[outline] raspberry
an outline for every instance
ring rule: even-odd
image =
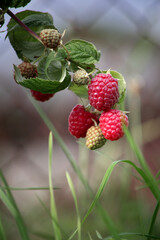
[[[112,77],[113,76],[109,73],[105,74],[103,73],[101,73],[97,75],[91,80],[91,82],[88,87],[88,97],[91,105],[100,111],[106,111],[112,108],[118,101],[119,96],[118,85],[118,80]]]
[[[100,117],[99,122],[100,120],[100,127],[105,138],[112,141],[120,139],[124,134],[123,130],[123,126],[122,125],[128,126],[128,119],[127,115],[122,112],[122,111],[116,109],[112,109],[107,112],[103,112]]]
[[[60,43],[61,38],[61,34],[55,29],[44,29],[40,32],[40,36],[41,40],[43,43],[47,48],[52,48],[50,49],[56,50],[57,48]]]
[[[36,65],[34,65],[28,62],[22,62],[18,67],[22,76],[26,78],[35,78],[38,74]],[[48,100],[55,94],[45,94],[34,90],[30,90],[30,91],[32,95],[37,101],[41,101],[43,102]],[[14,77],[15,79],[15,76]]]
[[[18,69],[19,69],[22,76],[26,78],[33,78],[37,76],[37,69],[36,65],[34,65],[28,62],[22,62],[22,63],[18,65]],[[15,76],[14,77],[15,79]]]
[[[94,150],[101,147],[105,144],[106,140],[103,135],[100,127],[98,126],[94,126],[90,127],[87,131],[86,136],[86,145],[89,149]]]
[[[54,94],[47,94],[39,92],[34,90],[30,90],[32,95],[32,97],[33,97],[38,101],[39,101],[43,102],[48,100],[52,97],[53,97]]]
[[[81,69],[79,70],[78,70],[74,73],[73,77],[73,81],[78,85],[84,85],[88,84],[89,80],[89,78],[88,74],[85,70]]]
[[[98,121],[98,116],[85,110],[84,106],[77,104],[72,110],[69,116],[68,121],[69,124],[68,129],[71,134],[77,138],[84,138],[86,135],[87,130],[93,125],[94,125],[94,121],[91,119],[94,119],[97,123]]]

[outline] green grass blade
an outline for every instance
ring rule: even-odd
[[[2,240],[6,240],[7,239],[6,236],[4,228],[0,217],[0,239]]]
[[[37,239],[41,238],[43,240],[55,240],[55,237],[52,235],[47,234],[49,233],[45,233],[37,231],[30,231],[31,234],[37,237],[39,238]]]
[[[9,186],[8,188],[12,191],[20,191],[33,190],[33,191],[38,190],[49,190],[49,187],[13,187]],[[52,188],[55,190],[57,190],[61,188],[55,187]],[[1,186],[1,190],[2,189],[6,190],[6,187]]]
[[[78,203],[75,190],[73,183],[70,176],[68,172],[66,172],[66,176],[68,183],[69,186],[72,194],[72,196],[74,200],[76,210],[77,216],[77,228],[78,236],[78,240],[81,240],[81,223],[80,214],[78,206]],[[71,234],[71,237],[67,240],[71,240],[73,236]]]
[[[96,234],[98,238],[99,239],[103,239],[100,233],[96,230]]]
[[[63,151],[70,163],[73,169],[77,175],[87,191],[90,195],[91,196],[93,197],[93,192],[92,190],[85,179],[80,169],[77,165],[75,160],[72,155],[70,151],[59,134],[56,130],[52,123],[48,118],[44,111],[42,109],[32,97],[28,95],[29,98],[36,110],[37,111],[44,122],[49,129],[53,133],[54,137],[59,144],[59,145]],[[106,211],[103,210],[101,206],[100,208],[100,204],[98,204],[99,206],[100,211],[99,211],[102,216],[102,220],[103,218],[105,225],[111,219]],[[111,231],[110,226],[106,225],[110,232]]]
[[[4,204],[8,209],[13,216],[16,217],[16,211],[13,205],[10,201],[7,195],[0,189],[0,198]]]
[[[133,240],[133,236],[135,240],[136,240],[136,236],[140,237],[144,237],[142,238],[147,239],[149,237],[151,239],[155,239],[159,240],[160,238],[160,236],[151,235],[139,233],[126,232],[124,233],[120,233],[119,236],[122,237],[132,237]],[[102,239],[105,240],[111,240],[113,236],[109,236],[105,238]]]
[[[67,239],[68,239],[68,236],[64,230],[56,221],[54,217],[53,219],[50,213],[50,210],[46,205],[37,194],[37,199],[38,199],[41,205],[44,209],[50,218],[54,220],[52,221],[55,221],[55,222],[60,229],[61,229],[61,233],[63,233],[64,238]],[[33,233],[33,230],[32,231]]]
[[[86,182],[86,181],[81,171],[77,165],[75,160],[72,155],[65,143],[59,134],[54,126],[45,113],[42,109],[33,98],[28,95],[29,98],[35,108],[46,125],[49,129],[53,133],[54,137],[59,144],[59,145],[63,151],[70,163],[72,167],[83,184],[87,190],[87,191],[91,193],[91,190]]]
[[[52,220],[53,229],[54,229],[55,238],[56,240],[60,240],[62,239],[60,230],[58,222],[58,217],[56,207],[56,203],[55,203],[53,187],[52,182],[52,155],[53,143],[53,139],[52,134],[50,131],[49,138],[49,165],[48,163],[49,169],[49,181],[50,197],[50,208]]]
[[[160,190],[158,184],[156,180],[152,174],[143,155],[141,151],[135,142],[128,129],[124,126],[124,130],[127,140],[129,144],[136,156],[139,162],[147,177],[147,186],[149,183],[150,189],[151,189],[154,196],[158,201],[160,198]]]
[[[11,212],[15,219],[17,224],[18,229],[23,240],[29,240],[29,236],[28,233],[27,228],[24,222],[20,212],[13,197],[11,192],[9,188],[9,186],[4,176],[3,175],[2,171],[0,169],[0,178],[4,185],[6,189],[6,193],[4,195],[4,191],[1,190],[0,192],[0,196],[3,202],[7,207],[10,212]]]
[[[158,200],[154,211],[153,214],[151,221],[150,227],[149,228],[148,235],[151,235],[153,230],[157,215],[159,210],[160,204],[160,199],[159,202]],[[150,240],[150,238],[149,236],[147,240]]]
[[[88,233],[89,239],[89,240],[93,240],[90,234],[91,233]]]
[[[98,202],[107,183],[114,168],[121,160],[117,161],[116,161],[111,164],[106,171],[106,172],[102,180],[99,188],[90,206],[81,223],[81,225],[85,222],[87,218],[91,213],[96,205],[98,209],[101,216],[106,224],[109,228],[112,234],[113,235],[114,235],[116,239],[120,239],[117,233],[116,227],[115,226],[109,215],[106,213],[104,213],[104,209],[102,207]],[[72,239],[74,235],[75,235],[78,230],[79,229],[76,229],[71,236],[72,236]]]
[[[159,178],[160,176],[160,170],[159,170],[156,175],[155,178]]]
[[[119,161],[114,161],[108,168],[102,180],[98,190],[93,201],[90,206],[87,212],[82,221],[82,225],[83,224],[92,211],[95,205],[97,204],[108,181],[115,166],[119,163],[125,163],[129,164],[136,169],[136,170],[141,176],[151,189],[150,183],[149,185],[148,181],[148,178],[144,171],[140,168],[139,168],[132,162],[128,160],[117,160]],[[111,228],[113,234],[111,235],[116,235],[117,238],[117,231],[116,233],[114,225],[113,223],[109,217],[106,219],[107,223],[110,227],[110,230]],[[98,206],[101,212],[102,210],[102,215],[103,213],[103,211],[100,205]]]
[[[82,221],[82,225],[83,224],[92,211],[95,206],[96,205],[98,204],[98,208],[101,213],[102,214],[103,214],[103,210],[100,204],[99,205],[98,202],[106,185],[107,184],[111,174],[115,166],[120,162],[122,161],[116,161],[114,162],[110,165],[106,171],[104,176],[102,180],[98,190],[87,212]],[[105,220],[111,231],[113,235],[115,235],[117,238],[117,233],[116,228],[113,222],[110,218],[108,214],[108,217],[106,214],[105,216],[101,215],[105,218]]]

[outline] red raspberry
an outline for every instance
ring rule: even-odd
[[[71,134],[77,138],[84,138],[86,135],[87,130],[92,126],[94,125],[94,121],[91,119],[94,119],[97,123],[98,121],[98,116],[85,110],[84,106],[77,104],[72,110],[69,116],[68,121],[69,125],[68,129]]]
[[[112,109],[107,112],[103,112],[100,117],[99,122],[100,120],[100,127],[105,138],[112,141],[117,140],[123,136],[124,134],[122,126],[123,124],[127,126],[128,126],[128,118],[126,114],[123,114],[125,113],[121,111],[116,109]]]
[[[34,90],[30,90],[33,97],[38,101],[39,101],[43,102],[48,100],[52,97],[53,97],[54,94],[47,94],[39,92]]]
[[[91,105],[100,111],[106,111],[108,110],[118,102],[119,95],[118,86],[118,80],[112,77],[113,76],[109,73],[105,74],[103,73],[101,73],[97,75],[91,80],[91,82],[88,87],[88,97]]]

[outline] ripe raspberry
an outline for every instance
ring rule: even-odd
[[[98,116],[85,110],[84,106],[77,104],[72,110],[69,116],[68,121],[68,125],[69,123],[68,129],[71,134],[77,138],[84,138],[86,135],[87,130],[93,125],[94,125],[94,121],[91,119],[94,119],[97,123],[98,121]]]
[[[91,82],[88,87],[88,97],[91,105],[100,111],[106,111],[108,110],[118,102],[119,95],[118,86],[118,80],[112,77],[113,76],[109,73],[105,74],[103,73],[101,73],[97,75],[91,80]]]
[[[45,94],[34,90],[30,90],[32,95],[32,97],[33,97],[38,101],[39,101],[43,102],[48,100],[52,97],[53,97],[54,94]]]
[[[101,147],[105,144],[106,140],[102,133],[101,128],[98,126],[94,126],[90,127],[87,131],[86,136],[86,145],[89,149],[94,150]]]
[[[85,70],[81,69],[79,70],[78,70],[74,73],[73,77],[73,81],[78,85],[84,85],[88,84],[89,80],[89,78],[88,74]]]
[[[122,111],[116,109],[112,109],[107,112],[103,112],[100,117],[99,122],[100,120],[100,127],[105,138],[112,141],[117,140],[123,136],[124,134],[123,130],[123,126],[122,125],[128,126],[128,119],[127,115],[122,112]]]
[[[22,63],[18,65],[18,69],[19,69],[22,76],[26,78],[33,78],[37,76],[37,69],[36,65],[34,65],[28,62],[22,62]],[[14,77],[15,79],[15,76]]]
[[[40,32],[40,36],[41,40],[43,43],[47,48],[52,48],[50,49],[56,50],[57,48],[60,43],[61,38],[61,34],[55,29],[44,29]]]

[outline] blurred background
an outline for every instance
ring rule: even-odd
[[[122,73],[127,83],[127,96],[124,110],[129,111],[130,129],[136,142],[142,149],[145,157],[154,174],[158,172],[160,165],[159,157],[160,153],[160,31],[160,0],[98,0],[44,0],[32,0],[25,8],[11,9],[15,13],[25,10],[48,12],[53,16],[55,25],[61,33],[66,29],[66,33],[63,39],[64,43],[72,39],[81,39],[92,42],[101,52],[101,58],[98,67],[104,70],[111,69]],[[15,83],[13,76],[13,64],[17,65],[21,63],[9,42],[5,37],[9,16],[5,15],[5,25],[1,28],[0,39],[0,85],[0,166],[10,186],[15,187],[48,187],[48,139],[49,131],[35,109],[23,88]],[[127,143],[125,138],[113,143],[108,143],[98,151],[92,152],[86,149],[84,140],[78,142],[68,133],[68,117],[71,110],[80,100],[67,89],[58,93],[50,100],[44,103],[39,103],[50,119],[72,153],[95,193],[108,166],[115,160],[122,159],[136,160]],[[140,181],[135,177],[135,173],[127,166],[122,165],[116,168],[101,198],[101,202],[121,231],[125,232],[130,231],[146,232],[155,205],[155,201],[149,191],[145,188],[140,189]],[[61,189],[55,191],[55,195],[60,221],[68,235],[76,229],[76,214],[72,197],[68,187],[65,172],[69,171],[74,182],[79,202],[82,217],[87,210],[91,201],[78,179],[65,155],[55,140],[53,140],[53,185]],[[45,232],[52,234],[50,218],[40,202],[40,198],[49,208],[49,192],[44,190],[40,191],[12,191],[17,203],[32,234],[32,239],[42,239],[32,232]],[[95,210],[83,226],[84,239],[89,239],[87,234],[89,231],[93,239],[97,239],[95,231],[98,230],[104,238],[110,233]],[[8,235],[8,239],[21,239],[17,230],[14,220],[3,204],[0,203],[1,216]],[[158,224],[160,217],[158,217],[154,232],[160,235]]]

